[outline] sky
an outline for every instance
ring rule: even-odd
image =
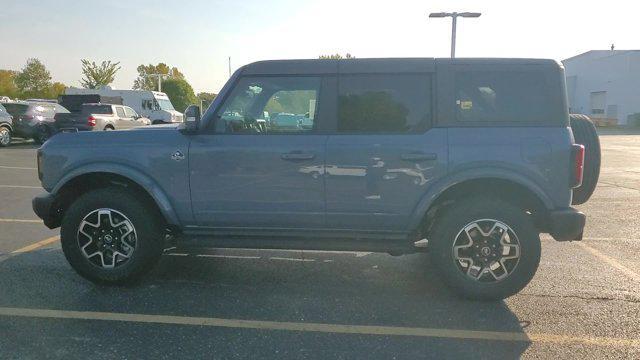
[[[316,58],[321,54],[350,53],[358,58],[375,57],[448,57],[450,52],[451,19],[429,19],[427,13],[445,11],[470,11],[483,13],[479,19],[459,19],[456,52],[457,57],[522,57],[564,59],[592,49],[608,49],[613,42],[617,49],[640,49],[636,14],[640,7],[633,1],[588,1],[510,0],[381,1],[331,0],[218,1],[192,0],[173,1],[155,0],[40,0],[0,0],[0,69],[20,70],[29,58],[39,58],[51,72],[53,80],[78,87],[81,76],[81,59],[119,61],[121,67],[112,86],[119,89],[131,89],[138,65],[162,62],[178,67],[196,91],[218,92],[229,77],[228,60],[230,56],[232,70],[254,61],[271,59]]]

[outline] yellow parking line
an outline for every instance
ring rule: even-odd
[[[605,346],[640,347],[640,339],[578,336],[538,333],[486,331],[407,327],[354,325],[315,323],[288,322],[230,319],[206,317],[199,317],[121,313],[76,311],[24,308],[0,307],[0,316],[59,319],[114,321],[136,323],[145,323],[236,328],[289,331],[392,336],[406,336],[461,339],[466,340],[507,341],[524,342],[571,343]]]
[[[16,254],[28,252],[45,246],[58,241],[59,240],[59,236],[55,236],[37,242],[33,244],[24,247],[16,250],[12,252],[12,254]]]
[[[580,242],[577,244],[588,252],[622,272],[636,281],[640,283],[640,274],[637,273],[623,265],[618,261],[611,257],[582,242]]]
[[[0,222],[6,222],[25,223],[42,223],[42,220],[32,219],[16,219],[0,218]]]

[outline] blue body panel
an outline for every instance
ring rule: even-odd
[[[424,134],[408,135],[330,135],[327,145],[327,165],[325,171],[327,214],[327,224],[329,228],[406,231],[409,219],[422,195],[428,191],[432,184],[446,175],[447,167],[447,128],[434,128]]]
[[[319,228],[325,226],[324,211],[324,180],[322,175],[326,139],[326,135],[240,135],[226,134],[212,135],[200,134],[192,137],[189,159],[191,171],[190,176],[194,215],[197,224],[202,226],[231,227]],[[293,154],[294,159],[286,159],[287,154]]]

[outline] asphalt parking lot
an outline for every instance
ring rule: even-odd
[[[592,199],[580,208],[589,218],[583,242],[558,243],[544,236],[541,265],[532,283],[519,294],[502,302],[482,303],[459,300],[446,290],[432,272],[427,254],[396,257],[384,254],[337,252],[228,250],[217,249],[201,254],[167,253],[152,274],[135,286],[110,288],[93,285],[77,276],[67,264],[60,249],[56,231],[48,230],[31,211],[31,198],[42,190],[37,179],[34,144],[21,143],[0,150],[0,357],[4,359],[77,358],[294,358],[395,359],[438,358],[640,358],[640,163],[640,135],[609,131],[602,135],[603,163],[600,183]]]

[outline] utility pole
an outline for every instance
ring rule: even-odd
[[[158,92],[162,92],[161,83],[162,85],[162,78],[168,78],[173,76],[173,72],[172,69],[169,69],[169,73],[167,74],[156,73],[152,74],[148,74],[147,76],[152,77],[157,77],[158,81],[157,86],[158,84]]]
[[[229,55],[228,60],[228,67],[229,77],[231,77],[231,58]]]
[[[431,18],[437,18],[452,17],[452,24],[451,47],[451,58],[455,58],[456,39],[457,17],[475,18],[480,17],[482,13],[464,12],[460,13],[456,12],[449,13],[443,12],[438,13],[430,13],[429,16]]]

